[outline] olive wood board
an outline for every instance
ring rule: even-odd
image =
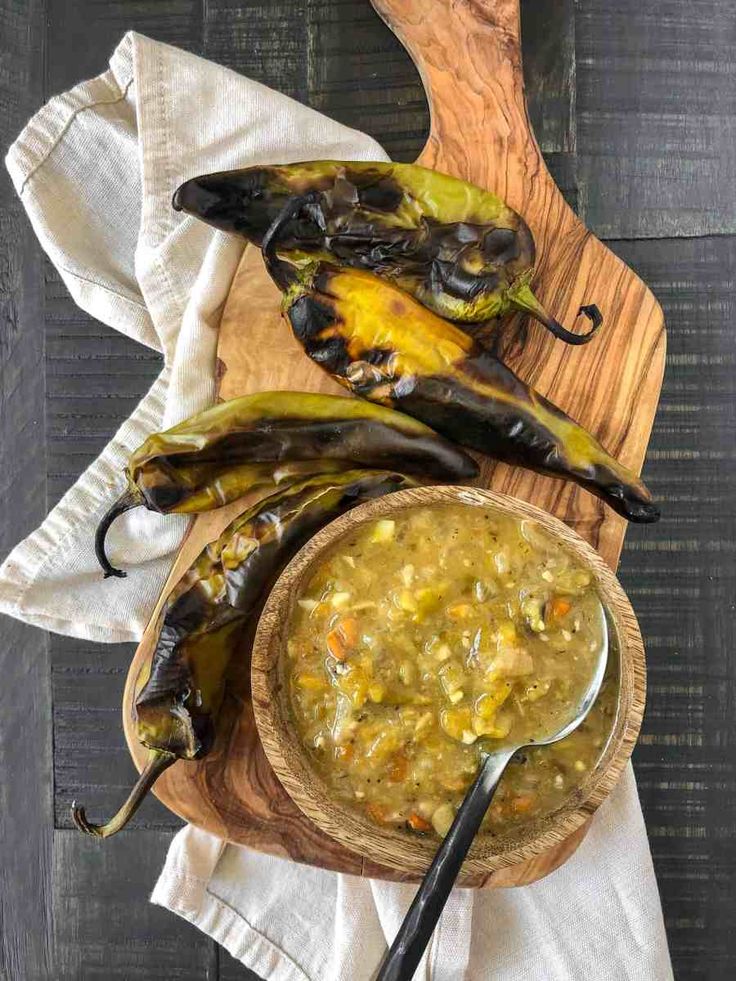
[[[549,175],[529,123],[523,88],[518,0],[373,0],[375,8],[403,43],[420,71],[431,111],[430,136],[417,162],[494,190],[525,218],[535,238],[537,255],[534,289],[544,306],[567,327],[573,324],[581,304],[596,302],[606,322],[592,344],[573,348],[553,339],[539,326],[518,315],[503,324],[498,339],[505,361],[525,379],[591,431],[613,455],[638,473],[642,466],[662,384],[666,341],[662,309],[642,281],[576,218]],[[202,761],[178,763],[160,777],[153,792],[180,817],[229,841],[300,862],[342,872],[381,878],[409,878],[370,862],[324,835],[296,808],[275,777],[260,746],[249,699],[248,664],[243,664],[229,691],[221,734],[214,751]],[[221,317],[218,351],[219,393],[223,399],[269,388],[346,393],[306,357],[280,314],[280,296],[266,274],[259,252],[249,246],[237,272]],[[613,570],[617,566],[627,523],[591,495],[572,485],[483,459],[479,484],[530,502],[561,518],[593,545]],[[195,519],[132,663],[122,707],[125,733],[135,764],[142,769],[147,754],[136,738],[130,715],[136,677],[153,644],[160,609],[169,591],[197,554],[246,505],[241,501]],[[560,866],[577,848],[588,826],[584,825],[541,856],[487,875],[461,879],[461,885],[499,887],[532,883]]]

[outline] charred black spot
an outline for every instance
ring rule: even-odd
[[[351,361],[345,339],[338,333],[332,333],[325,337],[319,336],[327,329],[334,326],[338,321],[332,309],[308,294],[298,298],[289,309],[288,316],[295,335],[309,356],[332,373],[343,375]]]
[[[397,210],[404,197],[403,191],[396,181],[391,178],[385,177],[374,183],[359,189],[359,201],[361,206],[367,209],[384,212],[393,212]]]
[[[442,262],[436,259],[432,264],[430,274],[430,281],[433,289],[445,292],[463,300],[472,300],[480,294],[492,293],[500,284],[500,275],[496,272],[480,275],[468,272],[456,263]]]
[[[343,376],[351,362],[345,339],[338,335],[321,340],[308,342],[305,346],[306,352],[314,361],[323,366],[331,373]]]
[[[362,354],[362,361],[366,362],[374,366],[387,366],[396,353],[393,349],[377,348],[366,349]]]
[[[210,606],[198,589],[193,588],[188,590],[176,599],[165,615],[165,625],[172,634],[178,634],[182,636],[192,633],[196,628],[205,623],[210,615]]]
[[[288,311],[288,317],[297,339],[304,344],[310,341],[312,337],[336,323],[336,317],[332,309],[312,296],[306,294],[297,298]]]
[[[335,267],[320,264],[314,279],[314,289],[319,292],[329,295],[331,288],[331,282],[335,275],[336,271]]]
[[[513,229],[495,228],[488,232],[483,239],[483,254],[488,260],[503,264],[510,262],[519,257],[520,249],[517,234]]]
[[[167,513],[173,510],[182,500],[186,495],[185,489],[169,484],[154,486],[146,486],[144,483],[140,490],[148,507],[152,510],[162,513]]]

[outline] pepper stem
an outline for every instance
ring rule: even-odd
[[[178,759],[175,755],[166,751],[152,750],[147,764],[139,776],[127,799],[115,815],[107,823],[100,825],[88,823],[84,808],[73,801],[72,808],[72,816],[75,824],[79,830],[89,835],[100,838],[106,838],[115,834],[125,826],[137,810],[146,795],[160,775]]]
[[[111,525],[120,514],[141,505],[141,500],[135,491],[128,489],[119,497],[102,518],[96,530],[95,537],[95,553],[98,561],[104,572],[104,578],[113,577],[125,578],[127,574],[122,570],[116,568],[110,563],[105,550],[105,541],[107,533]]]
[[[580,345],[588,343],[597,333],[603,322],[603,318],[597,306],[593,304],[581,306],[578,314],[585,316],[593,325],[587,333],[580,334],[569,331],[547,313],[532,291],[528,283],[524,283],[513,286],[508,292],[508,298],[514,307],[527,313],[539,321],[556,337],[571,345]]]

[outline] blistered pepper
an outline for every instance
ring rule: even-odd
[[[530,288],[536,252],[532,235],[524,220],[497,195],[464,181],[415,165],[388,162],[350,162],[326,160],[284,165],[261,166],[200,176],[185,182],[174,194],[173,205],[219,229],[240,234],[260,246],[268,229],[290,201],[300,202],[280,228],[277,249],[294,263],[305,257],[368,270],[396,284],[442,317],[462,323],[477,323],[522,310],[537,319],[559,338],[578,345],[591,339],[603,321],[597,307],[591,303],[579,309],[594,325],[585,335],[568,331],[544,310]]]
[[[133,453],[126,469],[127,489],[103,517],[96,533],[96,554],[106,576],[126,575],[111,565],[105,553],[105,537],[112,522],[123,512],[139,506],[161,513],[194,513],[215,509],[262,485],[275,484],[309,474],[363,467],[400,470],[450,482],[466,480],[477,475],[477,465],[471,457],[420,422],[383,407],[343,397],[310,393],[275,391],[244,396],[214,406],[161,433],[153,434]]]
[[[364,501],[416,484],[410,477],[385,471],[355,470],[306,478],[266,497],[234,520],[217,540],[207,546],[174,589],[165,606],[155,647],[138,680],[134,706],[135,727],[140,742],[149,749],[149,760],[124,804],[112,819],[101,826],[88,822],[83,807],[73,804],[73,819],[81,831],[99,837],[109,837],[126,825],[157,778],[177,760],[202,759],[211,749],[216,738],[218,717],[226,688],[226,675],[233,656],[249,658],[248,631],[273,582],[296,551],[326,523]]]
[[[311,358],[354,394],[399,409],[425,422],[452,440],[506,462],[577,482],[630,521],[651,522],[659,519],[659,512],[642,480],[610,456],[595,438],[454,325],[443,320],[396,287],[365,271],[339,268],[321,263],[295,266],[277,257],[271,234],[278,235],[278,220],[263,240],[263,251],[270,274],[284,292],[284,310],[298,340]]]

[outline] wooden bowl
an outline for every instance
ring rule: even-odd
[[[536,857],[567,838],[589,818],[614,787],[635,745],[643,716],[646,681],[644,649],[636,616],[618,580],[595,550],[566,525],[533,505],[488,490],[456,486],[434,486],[404,490],[364,504],[337,519],[314,536],[291,561],[277,582],[263,610],[254,643],[252,661],[252,699],[259,735],[271,766],[293,801],[320,829],[356,853],[403,873],[424,873],[437,848],[437,841],[397,829],[380,828],[348,805],[334,799],[313,767],[292,723],[282,655],[293,608],[316,563],[333,544],[361,524],[418,506],[448,503],[495,509],[536,522],[592,572],[609,621],[609,667],[618,673],[617,709],[610,739],[596,767],[555,812],[503,833],[478,835],[463,867],[463,875],[486,874]]]

